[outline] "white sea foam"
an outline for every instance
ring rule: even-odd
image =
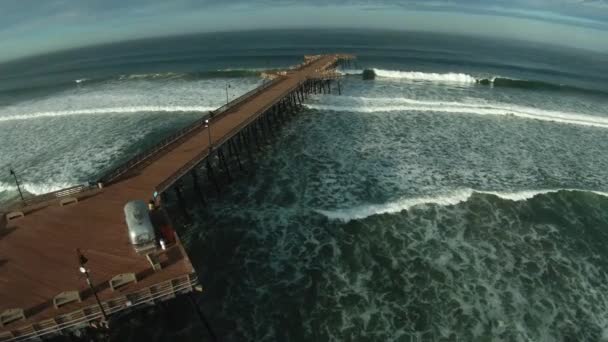
[[[411,71],[402,71],[379,69],[374,68],[373,70],[377,77],[385,78],[402,79],[413,81],[427,81],[434,82],[457,83],[463,83],[468,84],[477,82],[476,78],[470,75],[462,73],[431,73]]]
[[[234,67],[232,68],[225,68],[217,69],[217,71],[224,72],[242,71],[249,72],[255,72],[273,70],[278,70],[282,68],[261,68],[263,67],[255,68],[256,67],[248,68],[242,68]]]
[[[488,103],[483,101],[473,102],[427,101],[404,98],[377,98],[351,97],[344,100],[342,105],[306,104],[308,108],[320,110],[368,113],[381,112],[407,111],[414,112],[435,112],[502,116],[513,116],[530,119],[570,124],[608,128],[608,117],[603,117],[584,114],[543,109],[503,103]]]
[[[26,183],[20,184],[22,190],[30,194],[37,195],[48,193],[63,189],[77,185],[78,184],[63,182],[58,182],[56,183]],[[5,192],[16,192],[17,188],[15,184],[0,182],[0,193]]]
[[[363,73],[363,70],[359,69],[344,69],[342,70],[338,70],[338,74],[339,73],[342,75],[359,75]]]
[[[31,113],[25,114],[5,116],[0,116],[0,122],[6,121],[25,120],[53,117],[58,117],[80,115],[111,114],[116,113],[129,113],[152,112],[207,112],[216,109],[215,107],[199,106],[169,106],[165,107],[161,106],[135,106],[133,107],[96,108],[86,109],[55,111]]]
[[[405,71],[381,69],[377,68],[372,68],[376,77],[380,78],[401,79],[412,81],[422,81],[442,83],[459,83],[470,84],[479,82],[476,78],[471,75],[463,73],[431,73],[415,71]],[[343,75],[359,75],[365,71],[361,69],[346,69],[338,71]]]
[[[445,206],[454,205],[466,201],[475,193],[494,195],[501,198],[514,201],[522,201],[530,199],[541,194],[555,193],[561,191],[582,191],[594,193],[608,198],[608,192],[593,191],[576,189],[556,189],[534,190],[526,190],[510,192],[505,192],[483,191],[472,189],[459,189],[433,195],[417,197],[402,198],[395,201],[382,204],[369,204],[357,206],[349,208],[332,210],[315,210],[328,218],[347,222],[353,220],[357,220],[378,214],[395,213],[405,210],[409,210],[417,206],[431,204],[435,204]]]
[[[132,79],[123,81],[111,81],[93,84],[89,86],[78,87],[45,97],[33,98],[29,100],[14,103],[8,106],[0,107],[0,122],[41,118],[112,113],[165,112],[197,112],[213,110],[220,106],[225,100],[225,94],[218,86],[224,82],[205,79],[188,82],[170,81],[156,83],[138,79]],[[229,93],[229,97],[233,98],[255,87],[260,82],[248,79],[241,82],[235,82]]]
[[[167,72],[163,73],[157,73],[139,74],[121,75],[118,80],[130,80],[145,79],[149,79],[168,78],[168,79],[181,77],[185,75],[186,74],[170,72]]]

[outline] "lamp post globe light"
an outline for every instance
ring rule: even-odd
[[[206,119],[205,122],[205,126],[204,126],[207,130],[208,131],[209,147],[208,145],[209,150],[209,154],[211,154],[212,148],[211,130],[210,123],[210,119]]]
[[[79,265],[79,269],[80,273],[84,274],[86,278],[86,281],[95,298],[103,317],[102,325],[107,325],[108,321],[108,317],[98,296],[97,291],[93,285],[90,277],[89,270],[84,266],[89,260],[81,253],[80,249],[76,249]]]

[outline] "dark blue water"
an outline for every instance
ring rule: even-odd
[[[608,338],[607,257],[608,223],[608,55],[557,47],[433,34],[372,31],[269,31],[185,36],[98,46],[16,61],[0,66],[0,168],[15,167],[28,193],[36,194],[95,179],[107,169],[224,102],[226,85],[232,98],[260,84],[259,72],[300,63],[304,54],[344,51],[358,55],[356,64],[342,70],[342,95],[315,96],[308,100],[303,111],[283,127],[277,138],[256,155],[256,163],[247,165],[248,173],[231,183],[209,206],[189,208],[196,221],[179,229],[205,286],[203,306],[223,340],[300,341],[407,341],[417,337],[425,340],[470,341],[600,341]],[[0,177],[0,200],[7,201],[17,195],[7,173]],[[362,81],[363,69],[374,69],[376,80]]]

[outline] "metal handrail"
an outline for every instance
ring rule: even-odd
[[[44,202],[46,201],[69,196],[91,190],[98,187],[91,185],[78,185],[72,187],[61,189],[56,191],[35,196],[24,200],[24,204],[27,206]]]
[[[14,201],[10,203],[6,204],[2,210],[17,210],[17,208],[24,208],[40,204],[46,202],[53,201],[62,198],[79,194],[89,191],[97,189],[97,186],[88,184],[86,185],[82,184],[71,187],[58,190],[51,192],[33,196],[27,197],[22,201]]]
[[[88,322],[101,318],[102,318],[102,312],[96,311],[79,318],[34,331],[34,332],[14,337],[7,341],[22,341],[27,339],[40,337],[52,333],[66,329],[76,327]],[[187,281],[169,289],[160,291],[148,297],[135,302],[131,305],[126,307],[111,308],[107,311],[111,314],[135,307],[163,297],[169,295],[194,287],[198,284],[198,280],[187,275],[175,278],[153,285],[170,284],[175,280],[180,280],[187,277]],[[150,288],[146,288],[131,292],[125,295],[125,296],[138,293]],[[107,303],[109,301],[104,301],[102,305]],[[84,310],[84,308],[78,310]],[[68,315],[74,312],[66,314]]]

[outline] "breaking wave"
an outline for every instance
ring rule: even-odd
[[[491,78],[478,79],[477,84],[488,85],[492,87],[501,87],[516,88],[528,90],[553,91],[566,91],[580,93],[599,94],[604,95],[607,93],[601,90],[582,88],[561,84],[557,84],[548,82],[533,80],[525,80],[502,77],[495,77]]]
[[[477,79],[470,75],[462,73],[431,73],[408,71],[399,71],[379,69],[373,69],[376,76],[384,78],[405,79],[405,80],[420,81],[442,82],[453,83],[476,83]]]
[[[47,193],[56,191],[74,186],[77,184],[67,183],[29,183],[25,182],[27,183],[20,184],[22,190],[29,194],[36,195],[46,194]],[[13,184],[2,182],[0,182],[0,193],[5,192],[17,192],[17,187]]]
[[[364,70],[360,69],[341,69],[343,70],[338,70],[338,74],[339,73],[342,75],[360,75],[362,74]]]
[[[237,78],[260,77],[263,72],[276,70],[274,69],[257,68],[239,69],[226,68],[226,69],[211,70],[185,73],[171,72],[148,73],[138,74],[124,74],[113,77],[97,78],[83,78],[75,79],[73,82],[79,85],[105,82],[112,81],[150,81],[191,80],[199,80],[221,78]]]
[[[362,219],[375,215],[400,212],[404,210],[409,210],[413,207],[430,204],[435,204],[443,206],[453,205],[467,201],[474,193],[492,195],[508,200],[515,201],[524,201],[542,194],[556,193],[562,191],[570,191],[589,192],[606,197],[608,197],[608,192],[592,191],[576,189],[557,189],[535,190],[527,190],[511,192],[504,192],[484,191],[472,189],[458,189],[439,194],[419,197],[412,197],[399,199],[395,201],[382,204],[368,204],[344,209],[326,210],[317,210],[315,211],[331,219],[346,222]]]
[[[188,74],[186,74],[180,73],[167,72],[163,73],[157,73],[137,74],[123,75],[119,76],[118,80],[122,80],[153,79],[170,79],[179,78],[184,76]]]
[[[500,103],[472,102],[428,101],[417,100],[405,98],[385,98],[345,97],[345,99],[351,102],[343,105],[306,104],[306,106],[311,109],[330,111],[356,112],[365,113],[382,112],[403,111],[426,112],[461,113],[484,115],[512,116],[538,120],[578,125],[608,128],[608,117],[602,117],[582,114],[557,111]]]
[[[225,68],[227,69],[210,70],[194,72],[184,73],[169,72],[161,73],[133,74],[119,76],[118,80],[170,80],[179,79],[194,80],[201,79],[226,78],[259,77],[263,71],[269,71],[268,69],[258,68],[239,69]]]
[[[439,83],[447,83],[472,84],[486,85],[492,87],[496,87],[515,88],[533,90],[560,91],[567,91],[583,93],[587,93],[606,94],[606,92],[599,90],[583,88],[562,84],[558,84],[536,80],[532,80],[518,79],[498,76],[483,78],[464,73],[456,73],[452,72],[446,73],[431,73],[415,71],[407,71],[391,70],[372,68],[374,75],[379,78],[392,79],[401,79],[411,81],[423,81]],[[361,75],[366,70],[356,69],[347,69],[339,71],[343,75]]]
[[[27,120],[54,117],[59,117],[79,115],[113,114],[120,113],[160,112],[207,112],[216,109],[215,107],[201,106],[169,106],[165,107],[159,106],[136,106],[132,107],[97,108],[89,109],[68,110],[60,111],[41,112],[0,117],[0,122],[22,120]]]

